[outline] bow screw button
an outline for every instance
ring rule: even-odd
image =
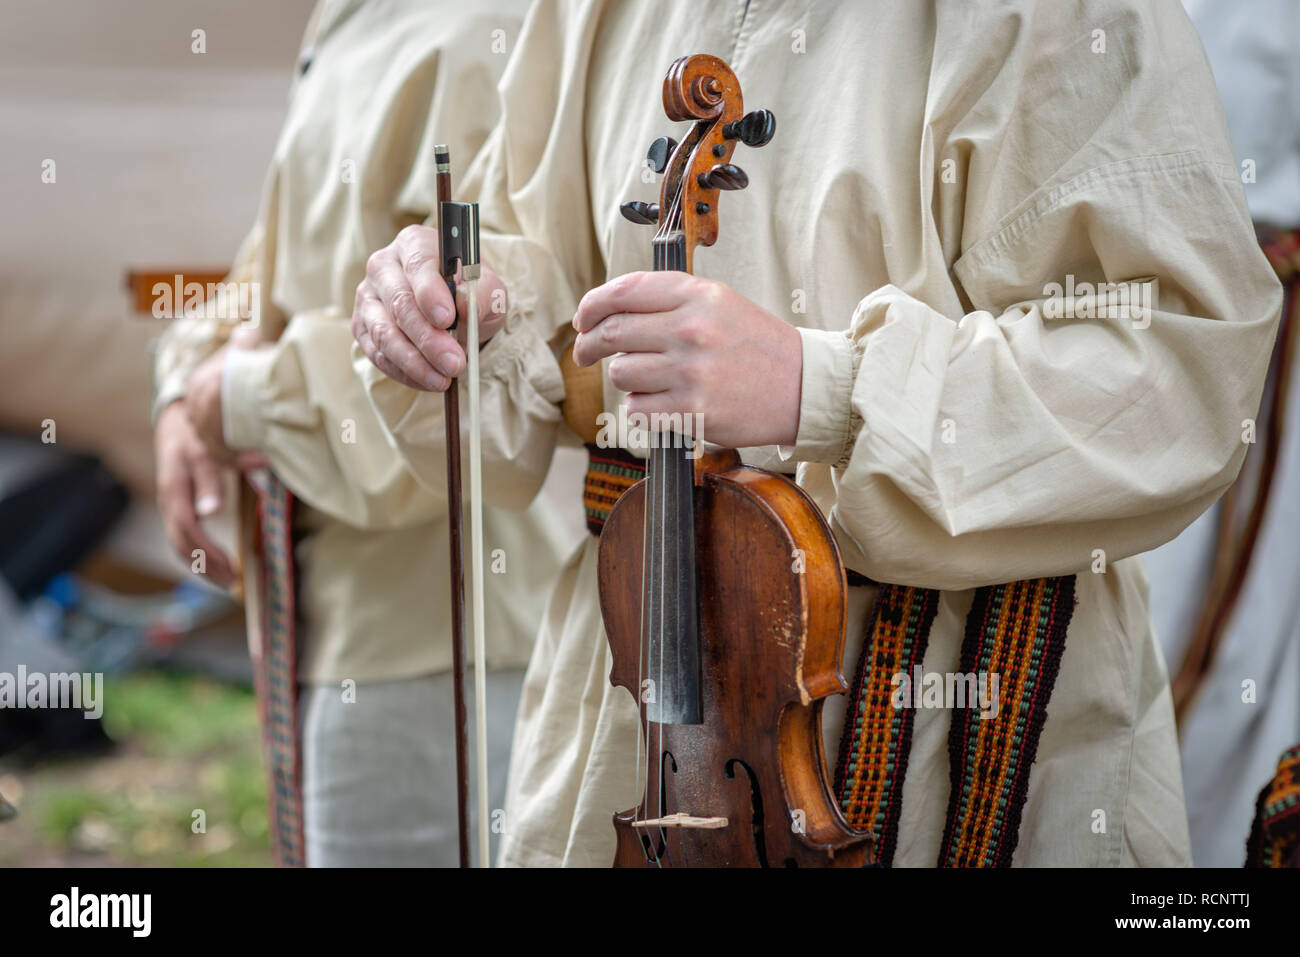
[[[737,190],[746,188],[749,182],[747,174],[740,168],[732,164],[720,164],[714,166],[709,172],[699,175],[698,180],[699,185],[705,189]]]
[[[746,114],[742,119],[725,125],[722,132],[725,139],[739,139],[748,146],[756,148],[766,145],[773,138],[776,123],[774,114],[768,110],[758,110]]]
[[[656,174],[662,174],[666,168],[670,157],[677,146],[677,141],[670,137],[662,136],[653,141],[647,153],[647,164]]]
[[[657,225],[659,214],[659,206],[638,201],[631,201],[621,204],[620,211],[624,218],[634,223],[642,225]]]

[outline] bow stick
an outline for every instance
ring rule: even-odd
[[[451,330],[467,356],[470,446],[471,581],[474,637],[479,864],[490,867],[488,808],[483,550],[483,533],[477,287],[480,270],[478,247],[478,205],[451,201],[450,153],[444,144],[435,147],[441,273],[447,283],[456,313]],[[453,666],[458,805],[459,866],[470,867],[468,811],[467,718],[465,695],[464,579],[461,445],[458,383],[454,383],[444,392],[447,458]],[[466,321],[462,326],[456,299],[456,274],[458,265],[467,287]]]

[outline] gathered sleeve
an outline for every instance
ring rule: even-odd
[[[781,451],[800,462],[800,479],[828,510],[850,567],[881,581],[954,589],[1085,570],[1156,547],[1176,535],[1214,501],[1234,479],[1248,448],[1280,311],[1281,289],[1258,248],[1220,115],[1190,117],[1173,97],[1216,104],[1212,78],[1184,17],[1126,32],[1123,22],[1111,26],[1112,60],[1081,68],[1110,71],[1090,89],[1086,77],[1070,76],[1067,90],[1093,97],[1074,113],[1075,126],[1043,134],[1043,122],[1060,122],[1063,79],[1045,92],[1046,67],[1026,53],[1014,62],[1013,96],[1004,69],[982,84],[987,97],[967,92],[970,120],[948,121],[934,159],[965,154],[965,196],[948,202],[947,220],[964,222],[950,274],[959,310],[941,309],[890,284],[860,300],[847,331],[801,330],[804,355],[801,420],[796,446]],[[1139,61],[1148,68],[1130,76],[1115,70]],[[1159,60],[1148,47],[1155,35],[1164,42]],[[1034,152],[1012,153],[1033,135]],[[993,226],[971,235],[980,220]]]

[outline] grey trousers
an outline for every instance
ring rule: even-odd
[[[453,683],[450,673],[419,678],[356,685],[354,701],[346,701],[343,689],[336,685],[303,686],[300,695],[304,820],[307,865],[311,866],[457,866],[458,860],[456,773],[453,726]],[[500,819],[523,670],[488,673],[489,809]],[[471,808],[476,807],[475,787],[473,675],[467,675],[470,750],[469,765]],[[471,814],[471,860],[477,865],[477,814]],[[495,859],[497,835],[493,834],[492,854]]]

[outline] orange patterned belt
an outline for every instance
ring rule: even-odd
[[[618,498],[645,475],[645,461],[619,448],[604,449],[594,444],[586,444],[589,460],[584,486],[584,504],[588,531],[598,539],[605,522]]]

